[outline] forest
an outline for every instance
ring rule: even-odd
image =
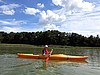
[[[49,30],[47,31],[43,31],[45,32],[40,31],[34,32],[16,32],[18,33],[10,32],[11,33],[4,32],[0,32],[0,43],[15,44],[24,44],[39,45],[46,45],[44,44],[51,45],[60,45],[75,46],[81,46],[88,47],[86,46],[91,47],[99,47],[100,45],[100,39],[98,34],[95,38],[93,35],[88,36],[90,37],[83,36],[79,34],[75,33],[71,33],[61,32],[57,30]]]

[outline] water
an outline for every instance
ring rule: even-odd
[[[44,60],[36,59],[26,59],[18,58],[16,54],[6,53],[8,54],[0,54],[0,75],[100,75],[100,50],[89,50],[79,51],[76,50],[70,53],[70,51],[66,51],[69,53],[67,54],[74,54],[78,52],[80,52],[77,54],[82,55],[80,54],[84,55],[88,55],[89,57],[86,61],[82,62],[68,61],[63,61],[53,60],[49,60],[48,64],[47,62],[46,64]],[[66,53],[65,49],[63,52]]]

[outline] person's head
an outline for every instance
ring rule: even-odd
[[[46,49],[48,46],[49,45],[45,45]]]

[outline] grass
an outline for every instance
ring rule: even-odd
[[[21,44],[0,44],[0,53],[20,53],[25,52],[26,53],[35,51],[33,50],[35,49],[39,49],[41,48],[33,45]]]
[[[33,54],[41,53],[42,48],[43,50],[43,45],[38,46],[34,45],[22,44],[0,44],[0,54],[9,53],[15,53],[13,54],[18,53],[35,53]],[[67,54],[69,50],[75,51],[76,50],[83,50],[81,51],[86,50],[88,50],[86,49],[91,50],[97,49],[95,50],[100,50],[100,47],[78,47],[68,46],[54,45],[49,45],[49,50],[54,49],[53,53],[63,53],[67,51]]]

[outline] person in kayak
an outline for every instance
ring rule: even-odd
[[[50,54],[49,53],[48,48],[48,44],[47,46],[46,44],[42,51],[42,55]]]

